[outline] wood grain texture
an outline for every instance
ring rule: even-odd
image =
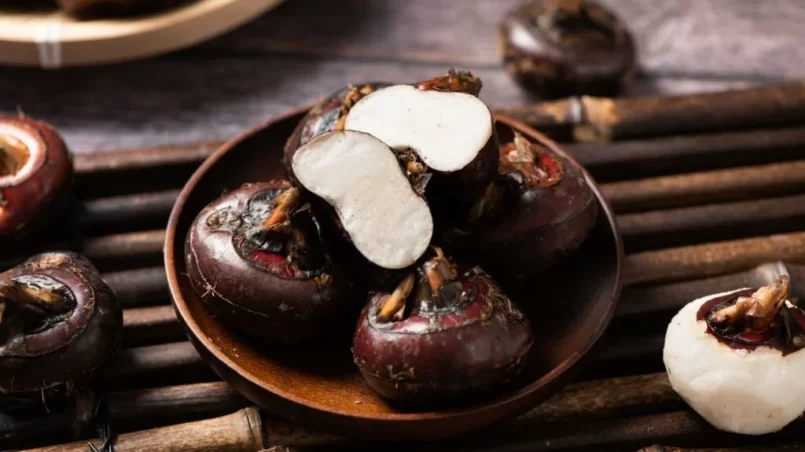
[[[247,408],[223,417],[119,435],[114,443],[116,452],[169,452],[173,451],[192,452],[252,452],[267,446],[264,442],[260,417],[258,410],[254,408]],[[76,443],[30,450],[32,452],[85,452],[89,450],[87,441],[80,441]],[[92,440],[96,447],[100,449],[101,440]]]
[[[604,196],[617,212],[623,212],[719,202],[791,194],[805,189],[805,159],[801,161],[777,163],[704,172],[640,179],[604,184],[601,188]]]
[[[624,284],[670,281],[704,277],[746,270],[766,262],[781,260],[797,263],[805,263],[805,232],[790,233],[739,240],[720,242],[632,254],[627,257],[624,263]]]

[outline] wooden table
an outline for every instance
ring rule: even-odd
[[[501,68],[495,47],[495,27],[502,13],[520,0],[287,0],[286,4],[249,25],[198,47],[153,59],[111,66],[52,71],[0,68],[0,110],[13,114],[19,108],[28,114],[50,120],[63,131],[75,153],[230,137],[262,120],[355,81],[370,80],[410,81],[443,72],[450,66],[470,69],[482,77],[485,85],[482,97],[494,107],[513,106],[529,99]],[[653,92],[689,92],[755,84],[805,76],[805,4],[799,0],[606,0],[634,29],[640,49],[642,73],[629,94]]]

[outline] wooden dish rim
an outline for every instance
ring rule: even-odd
[[[38,58],[39,35],[47,26],[60,29],[58,43],[63,56],[60,67],[66,67],[127,61],[177,50],[207,40],[231,30],[281,4],[286,0],[196,0],[185,5],[181,5],[166,11],[142,16],[80,20],[71,18],[64,13],[56,10],[35,15],[8,13],[0,10],[0,24],[11,24],[15,19],[20,18],[20,27],[0,31],[0,63],[14,66],[33,67],[41,66],[42,62]],[[211,17],[224,17],[217,26],[209,26]],[[87,55],[87,46],[98,46],[98,51]]]
[[[199,344],[218,361],[253,385],[291,403],[327,414],[344,418],[369,421],[423,421],[482,414],[513,403],[529,396],[535,391],[552,383],[579,363],[600,341],[610,324],[616,310],[622,289],[623,260],[624,254],[622,240],[612,208],[605,200],[596,182],[583,167],[579,165],[592,189],[612,230],[616,249],[615,288],[605,315],[601,316],[590,341],[551,370],[539,378],[501,397],[464,408],[441,411],[398,413],[375,415],[363,415],[340,409],[333,409],[274,387],[248,371],[220,351],[206,335],[194,319],[182,295],[175,264],[176,258],[174,251],[178,223],[187,200],[201,178],[226,154],[256,133],[286,119],[309,111],[316,104],[310,104],[290,110],[253,127],[220,147],[197,168],[182,190],[172,210],[166,232],[164,247],[164,261],[169,287],[175,310],[189,332],[194,345]],[[576,160],[551,139],[523,123],[500,114],[494,113],[495,119],[514,129],[522,130],[565,157],[578,164]],[[536,404],[528,404],[529,408]]]

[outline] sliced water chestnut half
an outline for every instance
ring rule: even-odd
[[[69,154],[66,145],[58,133],[47,124],[24,117],[0,117],[0,244],[9,244],[44,227],[62,212],[68,196],[72,170]]]
[[[505,283],[514,282],[547,268],[579,247],[595,225],[598,213],[597,200],[585,178],[583,170],[573,162],[562,157],[548,148],[531,142],[516,132],[514,141],[500,147],[500,179],[489,185],[485,194],[478,199],[469,216],[455,222],[452,227],[444,227],[442,237],[452,251],[463,258],[477,261],[498,279]]]
[[[328,132],[315,138],[300,148],[293,156],[292,167],[296,178],[303,187],[331,207],[337,217],[337,228],[343,228],[350,241],[363,257],[371,263],[384,269],[399,269],[413,265],[427,249],[433,233],[433,222],[428,204],[414,190],[401,169],[395,154],[385,143],[368,134],[349,130]]]
[[[693,301],[680,310],[668,326],[664,348],[664,361],[672,387],[690,406],[715,427],[730,432],[755,435],[770,433],[779,430],[800,416],[805,410],[805,381],[802,377],[805,367],[805,313],[789,300],[789,277],[783,274],[772,284],[757,289],[749,288],[704,297]]]
[[[222,196],[203,209],[197,217],[187,236],[185,252],[189,277],[194,289],[215,313],[226,322],[259,339],[277,343],[294,343],[313,339],[329,331],[342,315],[351,285],[334,264],[321,238],[318,224],[308,204],[302,203],[299,190],[285,180],[246,185]]]
[[[491,113],[488,107],[474,95],[460,92],[425,90],[409,85],[396,85],[376,90],[359,100],[346,115],[345,129],[365,132],[376,137],[398,152],[412,151],[426,167],[435,172],[427,196],[442,209],[463,211],[469,208],[473,200],[482,194],[484,189],[496,174],[498,142]]]
[[[461,399],[467,396],[486,393],[513,380],[524,368],[533,338],[528,320],[487,274],[477,267],[460,269],[436,247],[420,265],[405,276],[393,291],[371,293],[359,320],[353,343],[353,357],[368,385],[385,399],[404,404],[423,404]]]
[[[344,130],[346,116],[354,105],[362,98],[375,91],[393,85],[386,82],[368,82],[360,84],[350,85],[337,91],[315,105],[300,122],[285,144],[284,153],[286,165],[291,173],[290,163],[296,150],[316,136],[332,130]],[[468,71],[458,71],[451,69],[447,74],[412,84],[418,89],[446,92],[460,92],[477,96],[482,88],[482,83],[480,79]]]
[[[63,389],[69,391],[83,379],[90,376],[116,353],[122,326],[122,313],[110,288],[105,284],[97,270],[86,258],[74,253],[52,252],[35,256],[19,266],[0,274],[0,394],[11,398],[28,397],[43,403],[44,391]]]
[[[516,80],[540,96],[546,98],[577,94],[602,95],[607,96],[615,94],[631,82],[635,68],[636,53],[631,35],[624,23],[608,9],[594,2],[586,0],[528,0],[506,14],[498,29],[498,44],[507,70]]]

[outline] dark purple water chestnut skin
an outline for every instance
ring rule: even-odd
[[[301,202],[299,191],[285,180],[245,185],[217,199],[200,212],[188,233],[185,250],[188,273],[194,289],[213,311],[226,322],[254,337],[274,343],[295,343],[313,339],[328,332],[344,314],[344,302],[348,300],[352,286],[333,263],[321,238],[318,224],[308,205]]]
[[[487,195],[478,202],[472,216],[441,228],[442,238],[450,252],[469,262],[476,261],[507,287],[554,264],[560,259],[574,251],[583,243],[596,223],[598,212],[598,204],[581,168],[574,162],[564,158],[548,148],[528,141],[525,137],[516,134],[513,142],[502,146],[500,152],[499,179],[491,185]]]
[[[586,0],[527,0],[506,14],[498,29],[499,52],[503,57],[506,69],[517,81],[543,98],[555,98],[574,94],[603,95],[613,95],[629,84],[633,78],[636,65],[636,52],[631,34],[623,22],[608,9],[597,3]]]
[[[372,293],[360,317],[353,343],[353,357],[367,384],[383,397],[397,404],[419,406],[452,401],[487,394],[513,380],[525,366],[533,338],[528,320],[508,297],[502,293],[493,280],[478,267],[458,270],[439,252],[427,260],[415,272],[406,276],[393,292]]]
[[[63,140],[56,130],[48,124],[25,117],[0,117],[0,246],[5,247],[15,245],[22,238],[28,239],[46,227],[64,211],[69,192],[72,173],[72,166],[67,148]]]
[[[10,396],[23,396],[27,394],[42,404],[43,391],[62,387],[70,391],[78,381],[89,376],[117,352],[122,325],[122,314],[114,294],[102,279],[96,268],[83,256],[67,252],[51,252],[35,256],[19,266],[0,274],[0,393]]]

